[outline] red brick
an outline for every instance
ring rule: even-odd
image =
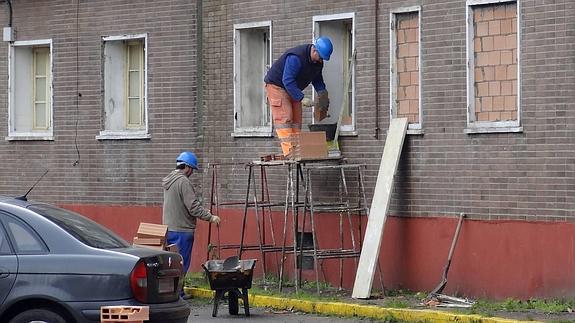
[[[489,35],[492,36],[498,35],[501,34],[501,28],[500,21],[498,20],[491,20],[493,21],[489,21]]]
[[[492,82],[488,82],[489,90],[489,96],[496,96],[500,95],[501,91],[501,82],[497,81],[490,81]]]

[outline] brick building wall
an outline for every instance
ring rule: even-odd
[[[521,26],[513,27],[517,22],[514,12],[517,8],[515,2],[497,5],[474,5],[475,43],[483,42],[483,47],[475,45],[476,80],[477,105],[474,118],[494,120],[517,119],[516,92],[521,94],[520,112],[522,131],[465,134],[467,117],[466,3],[459,1],[424,1],[419,3],[421,19],[421,33],[423,134],[409,135],[405,143],[392,202],[391,214],[405,216],[443,216],[464,212],[477,219],[498,219],[574,221],[575,198],[573,194],[574,160],[574,112],[569,107],[575,98],[570,89],[575,79],[569,73],[575,66],[572,56],[574,34],[567,23],[575,14],[575,10],[567,0],[550,5],[525,0],[518,8]],[[389,13],[399,8],[414,6],[411,1],[380,1],[378,25],[376,31],[373,1],[335,1],[328,3],[297,1],[288,3],[278,2],[244,1],[240,4],[223,1],[210,1],[205,6],[206,19],[204,23],[206,78],[206,141],[205,153],[208,159],[216,161],[243,161],[256,159],[261,153],[278,149],[278,138],[231,138],[233,115],[233,24],[272,20],[272,48],[274,61],[287,48],[310,41],[314,15],[322,15],[355,12],[357,57],[356,76],[357,135],[340,138],[343,154],[350,162],[367,164],[368,197],[372,192],[389,122]],[[241,198],[243,185],[230,183],[225,189],[227,196]],[[517,52],[523,54],[520,65],[521,89],[512,90],[517,84]],[[375,55],[379,55],[379,89],[375,89]],[[495,62],[483,61],[488,55],[501,57]],[[378,138],[374,138],[376,123],[382,128]],[[278,179],[277,194],[283,192],[283,182]],[[375,95],[379,95],[380,107],[374,107]],[[245,183],[242,177],[234,177],[234,183]],[[405,81],[401,73],[398,80],[400,88]],[[406,114],[404,104],[400,104],[399,113]],[[512,42],[519,31],[519,44]],[[376,34],[380,48],[374,48]],[[416,44],[412,55],[417,55]],[[376,108],[380,110],[376,121]]]
[[[367,198],[371,201],[390,116],[409,116],[411,123],[419,118],[421,129],[409,128],[395,181],[380,259],[387,288],[406,288],[414,290],[431,290],[440,274],[454,228],[449,218],[462,212],[468,215],[450,273],[450,285],[445,291],[477,296],[526,298],[544,296],[562,297],[575,295],[569,271],[574,254],[563,247],[565,237],[574,231],[575,209],[575,131],[574,52],[575,34],[569,22],[575,17],[575,5],[566,0],[547,3],[532,1],[494,3],[454,0],[432,1],[254,1],[237,2],[211,1],[205,5],[204,37],[206,103],[204,154],[211,161],[250,161],[269,151],[279,152],[279,141],[275,138],[233,137],[233,25],[271,20],[272,61],[276,59],[288,48],[311,41],[315,16],[354,14],[356,61],[355,74],[356,134],[340,136],[340,145],[348,162],[366,164]],[[419,65],[411,67],[409,84],[399,76],[394,84],[391,55],[403,60],[401,37],[389,30],[394,13],[396,19],[417,17],[409,27],[417,30],[419,43],[409,42],[413,50],[405,55],[419,58]],[[224,180],[220,188],[224,199],[241,200],[245,197],[246,181],[245,171],[233,167],[219,174]],[[421,92],[401,99],[410,100],[408,114],[400,103],[396,112],[390,111],[390,86],[418,86]],[[335,217],[328,215],[319,219],[319,244],[325,246],[335,229]],[[313,198],[320,200],[335,196],[329,173],[313,180],[321,189]],[[272,197],[280,201],[285,191],[285,179],[276,171],[268,176]],[[353,265],[350,261],[346,266],[352,274],[343,280],[348,288],[353,284]],[[327,272],[326,280],[337,283],[337,274]],[[483,61],[483,55],[500,57],[497,61]],[[394,34],[399,48],[390,48]],[[489,122],[487,127],[474,127],[484,121]],[[304,125],[310,122],[304,109]],[[228,237],[233,238],[235,233],[232,229]]]
[[[30,195],[34,199],[57,203],[83,212],[119,231],[126,239],[132,236],[139,221],[160,221],[161,179],[173,166],[173,159],[183,148],[197,151],[204,171],[193,176],[202,185],[204,197],[210,194],[211,166],[221,162],[219,189],[222,200],[244,200],[247,178],[243,164],[265,154],[280,151],[277,137],[234,137],[233,26],[271,20],[272,59],[277,59],[285,49],[312,40],[313,16],[354,14],[356,132],[340,137],[341,150],[349,162],[366,164],[367,198],[371,201],[390,116],[390,52],[390,13],[418,7],[419,32],[421,131],[411,131],[405,141],[392,197],[391,218],[383,244],[383,263],[387,286],[430,290],[439,274],[452,234],[449,217],[464,211],[472,221],[464,223],[462,245],[464,252],[452,265],[449,287],[473,295],[519,296],[546,295],[575,295],[571,274],[573,251],[560,242],[573,231],[575,203],[575,110],[572,106],[575,98],[575,33],[570,22],[575,18],[575,5],[566,0],[550,3],[524,0],[517,7],[517,45],[518,77],[492,80],[508,95],[507,81],[517,82],[518,112],[502,119],[520,119],[520,126],[510,131],[468,131],[468,118],[483,120],[484,102],[498,92],[479,92],[480,76],[469,85],[467,59],[470,41],[467,36],[469,7],[461,0],[390,1],[202,1],[202,66],[197,66],[196,2],[190,1],[158,1],[135,5],[128,1],[64,1],[14,0],[14,24],[17,40],[52,39],[53,61],[54,140],[0,140],[0,194],[15,195],[25,192],[47,167],[50,171]],[[149,139],[99,140],[95,139],[102,127],[102,37],[147,33]],[[222,237],[237,237],[242,206],[232,209],[222,223]],[[285,191],[285,174],[275,171],[268,174],[272,198],[281,200]],[[336,188],[329,173],[313,180],[320,189],[319,198],[333,197]],[[8,94],[0,90],[0,133],[8,134]],[[204,256],[206,227],[199,225],[194,257]],[[8,63],[5,55],[0,60],[0,88],[8,88]],[[483,39],[471,54],[475,59],[488,50]],[[469,114],[468,88],[478,97]],[[334,228],[330,215],[322,218],[327,232]],[[473,9],[483,10],[484,1],[468,0]],[[7,24],[7,8],[1,7],[0,23]],[[203,70],[201,92],[198,88],[197,70]],[[7,42],[1,42],[0,53],[8,53]],[[481,279],[469,279],[472,271],[481,273]],[[488,115],[488,120],[502,118],[505,102],[499,116]],[[532,262],[543,259],[546,271]],[[499,18],[499,27],[507,23],[508,16]],[[496,278],[486,273],[497,266]],[[303,124],[311,122],[308,111]],[[558,244],[555,249],[545,243]]]
[[[52,39],[54,120],[53,125],[53,141],[0,140],[0,154],[2,161],[0,172],[0,193],[10,195],[22,195],[46,168],[50,171],[29,196],[36,199],[63,204],[144,205],[158,205],[162,202],[161,178],[174,167],[174,159],[182,149],[196,149],[196,12],[195,1],[159,1],[136,5],[130,1],[57,1],[22,0],[13,2],[13,22],[17,41]],[[125,34],[147,34],[148,76],[148,111],[150,139],[96,140],[103,126],[102,101],[102,36],[120,36]],[[8,133],[7,91],[0,91],[0,132],[4,140]],[[0,85],[2,89],[8,89],[7,42],[1,42]],[[5,27],[8,23],[8,6],[2,3],[0,18]]]

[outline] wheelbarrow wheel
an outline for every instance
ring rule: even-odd
[[[232,315],[238,315],[239,313],[239,299],[237,291],[229,291],[228,296],[228,300],[229,314]]]

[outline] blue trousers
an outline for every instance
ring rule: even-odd
[[[193,245],[194,239],[194,232],[186,232],[168,231],[167,236],[167,244],[176,244],[178,248],[179,252],[183,259],[183,268],[184,276],[188,272],[191,261],[191,253]]]

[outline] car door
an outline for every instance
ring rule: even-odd
[[[7,296],[9,294],[16,279],[18,267],[18,261],[7,235],[4,225],[6,217],[4,213],[0,212],[0,308]]]

